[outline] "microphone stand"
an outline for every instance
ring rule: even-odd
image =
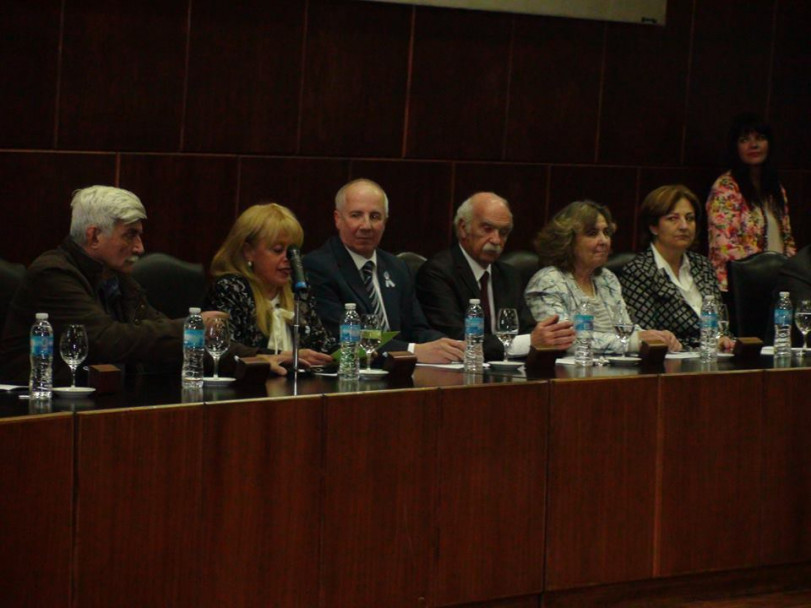
[[[293,334],[292,344],[293,350],[294,392],[295,397],[297,394],[297,385],[299,369],[299,352],[300,330],[300,311],[302,294],[302,290],[296,290],[294,293],[294,311]]]

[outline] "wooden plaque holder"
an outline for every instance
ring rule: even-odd
[[[389,372],[389,379],[395,381],[401,381],[410,378],[413,374],[417,361],[416,355],[407,351],[387,351],[384,357],[383,368]]]
[[[237,381],[243,384],[264,384],[270,375],[270,363],[266,360],[259,357],[244,357],[237,361],[234,374]]]
[[[763,342],[760,338],[754,337],[740,337],[736,339],[733,349],[734,358],[738,360],[750,360],[757,359],[763,346]]]
[[[659,340],[648,340],[641,343],[639,352],[640,358],[640,367],[645,368],[658,367],[663,366],[668,349],[667,344]]]
[[[566,351],[551,347],[544,347],[537,349],[531,346],[525,363],[525,370],[528,377],[551,377],[555,375],[555,360],[566,355]]]
[[[122,388],[123,382],[123,374],[120,368],[111,364],[95,364],[88,367],[88,386],[96,389],[96,395],[107,394],[119,392]]]

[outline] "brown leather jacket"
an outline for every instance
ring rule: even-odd
[[[36,312],[47,312],[54,331],[54,384],[65,383],[69,378],[69,370],[58,354],[58,340],[65,326],[70,323],[85,324],[89,339],[88,364],[103,363],[179,367],[182,359],[183,319],[171,320],[150,306],[141,287],[128,274],[118,274],[120,295],[105,299],[102,276],[103,266],[86,255],[76,243],[68,238],[56,249],[43,253],[30,266],[20,287],[11,302],[0,342],[0,380],[21,384],[27,383],[29,372],[29,333]],[[258,350],[235,344],[235,353],[244,356],[255,354]]]

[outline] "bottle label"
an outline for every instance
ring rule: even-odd
[[[202,329],[198,329],[184,328],[184,348],[190,348],[201,349],[205,347],[204,330]]]
[[[792,323],[792,313],[790,310],[782,309],[775,309],[774,316],[774,321],[775,325],[790,326]]]
[[[576,314],[574,320],[575,331],[578,332],[586,331],[588,332],[593,331],[593,315]]]
[[[470,317],[466,317],[465,322],[465,334],[467,335],[484,336],[484,318],[476,316],[472,316]]]
[[[355,324],[346,324],[340,326],[340,343],[350,342],[357,343],[360,341],[360,326]]]
[[[703,312],[701,315],[701,327],[704,329],[717,330],[718,326],[718,317],[716,313],[712,312]]]
[[[53,336],[30,336],[30,353],[34,356],[53,356]]]

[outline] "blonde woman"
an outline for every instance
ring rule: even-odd
[[[287,207],[274,203],[253,205],[240,215],[212,261],[211,272],[214,281],[207,299],[208,307],[229,313],[233,339],[244,344],[263,348],[272,353],[289,354],[292,348],[292,326],[294,315],[294,298],[290,284],[291,266],[287,256],[287,249],[290,245],[301,246],[303,239],[303,230],[295,216]],[[310,365],[323,365],[333,360],[328,353],[337,348],[332,337],[325,331],[317,314],[313,297],[305,295],[302,300],[300,324],[300,360]]]

